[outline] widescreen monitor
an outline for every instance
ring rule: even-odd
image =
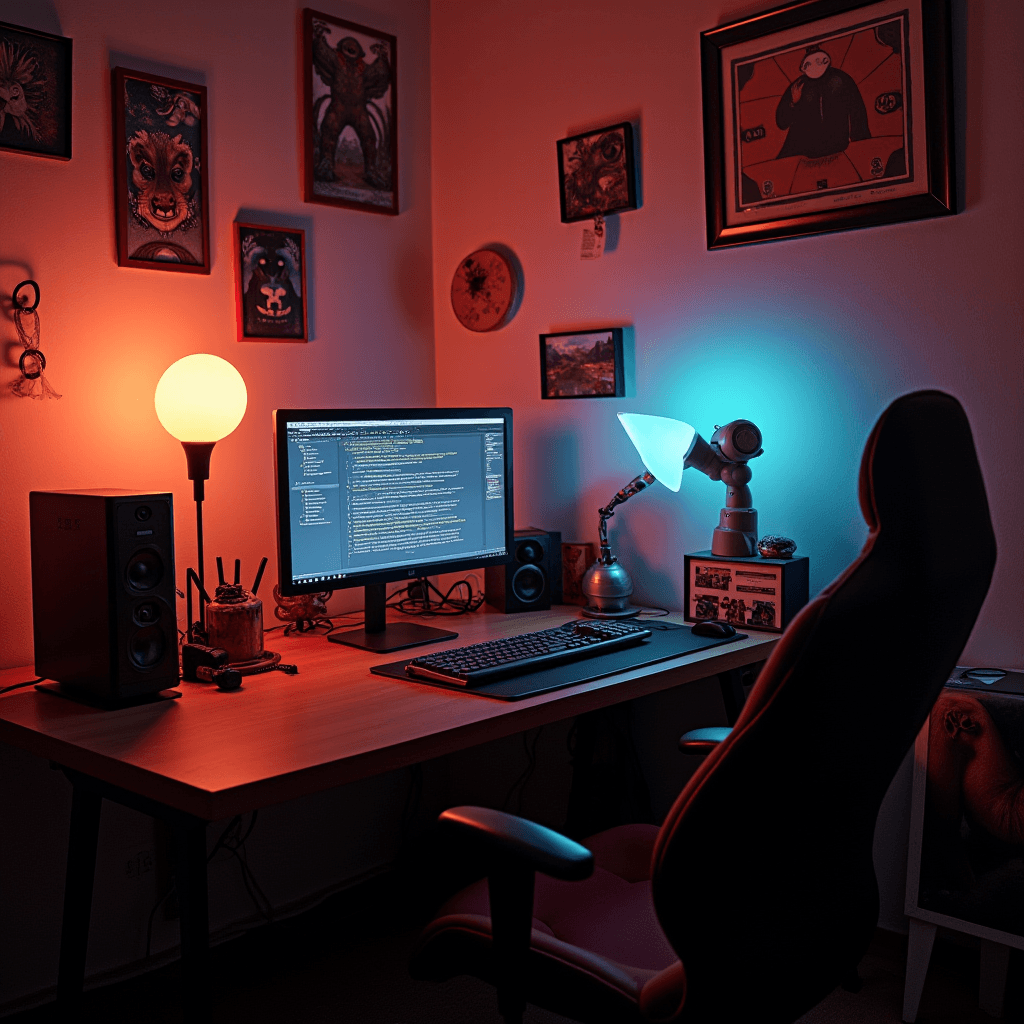
[[[360,586],[365,588],[365,628],[329,636],[332,641],[379,651],[395,650],[458,635],[416,623],[385,623],[385,585],[390,582],[508,563],[513,541],[512,411],[507,408],[451,408],[443,409],[291,409],[274,411],[279,568],[281,593],[290,596]]]

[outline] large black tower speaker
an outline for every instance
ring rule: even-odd
[[[179,681],[172,494],[105,489],[101,490],[29,493],[35,669],[39,676],[59,682],[63,690],[102,702],[126,702],[173,686]]]
[[[485,568],[485,596],[487,603],[506,613],[547,609],[554,603],[561,603],[561,533],[547,532],[533,528],[515,530],[514,537],[513,560],[508,564]]]

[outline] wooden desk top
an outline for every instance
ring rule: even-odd
[[[0,696],[0,740],[83,773],[211,821],[322,790],[765,659],[778,641],[779,635],[752,632],[748,639],[511,703],[373,675],[370,666],[439,649],[441,644],[379,655],[327,642],[324,636],[287,636],[275,631],[267,635],[267,646],[300,667],[296,677],[274,672],[246,678],[240,691],[225,694],[209,684],[180,683],[181,699],[106,712],[30,688]],[[578,616],[575,607],[560,606],[548,611],[505,616],[489,609],[466,617],[427,621],[459,631],[458,645],[552,626]],[[0,670],[0,687],[33,678],[31,667]]]

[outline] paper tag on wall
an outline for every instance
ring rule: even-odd
[[[605,223],[602,215],[596,215],[592,227],[585,227],[583,231],[581,251],[581,259],[586,260],[598,259],[603,255],[605,242]]]

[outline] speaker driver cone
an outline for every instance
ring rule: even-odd
[[[166,649],[163,631],[157,627],[146,627],[135,633],[131,638],[129,644],[129,655],[132,661],[140,668],[149,668],[159,663],[163,658]]]
[[[512,591],[517,598],[524,603],[531,603],[536,601],[544,594],[546,579],[544,574],[537,566],[527,564],[520,567],[514,574],[511,585]]]
[[[128,584],[134,589],[140,591],[149,591],[159,584],[163,576],[164,567],[162,559],[155,551],[144,549],[134,553],[126,565],[125,573]]]

